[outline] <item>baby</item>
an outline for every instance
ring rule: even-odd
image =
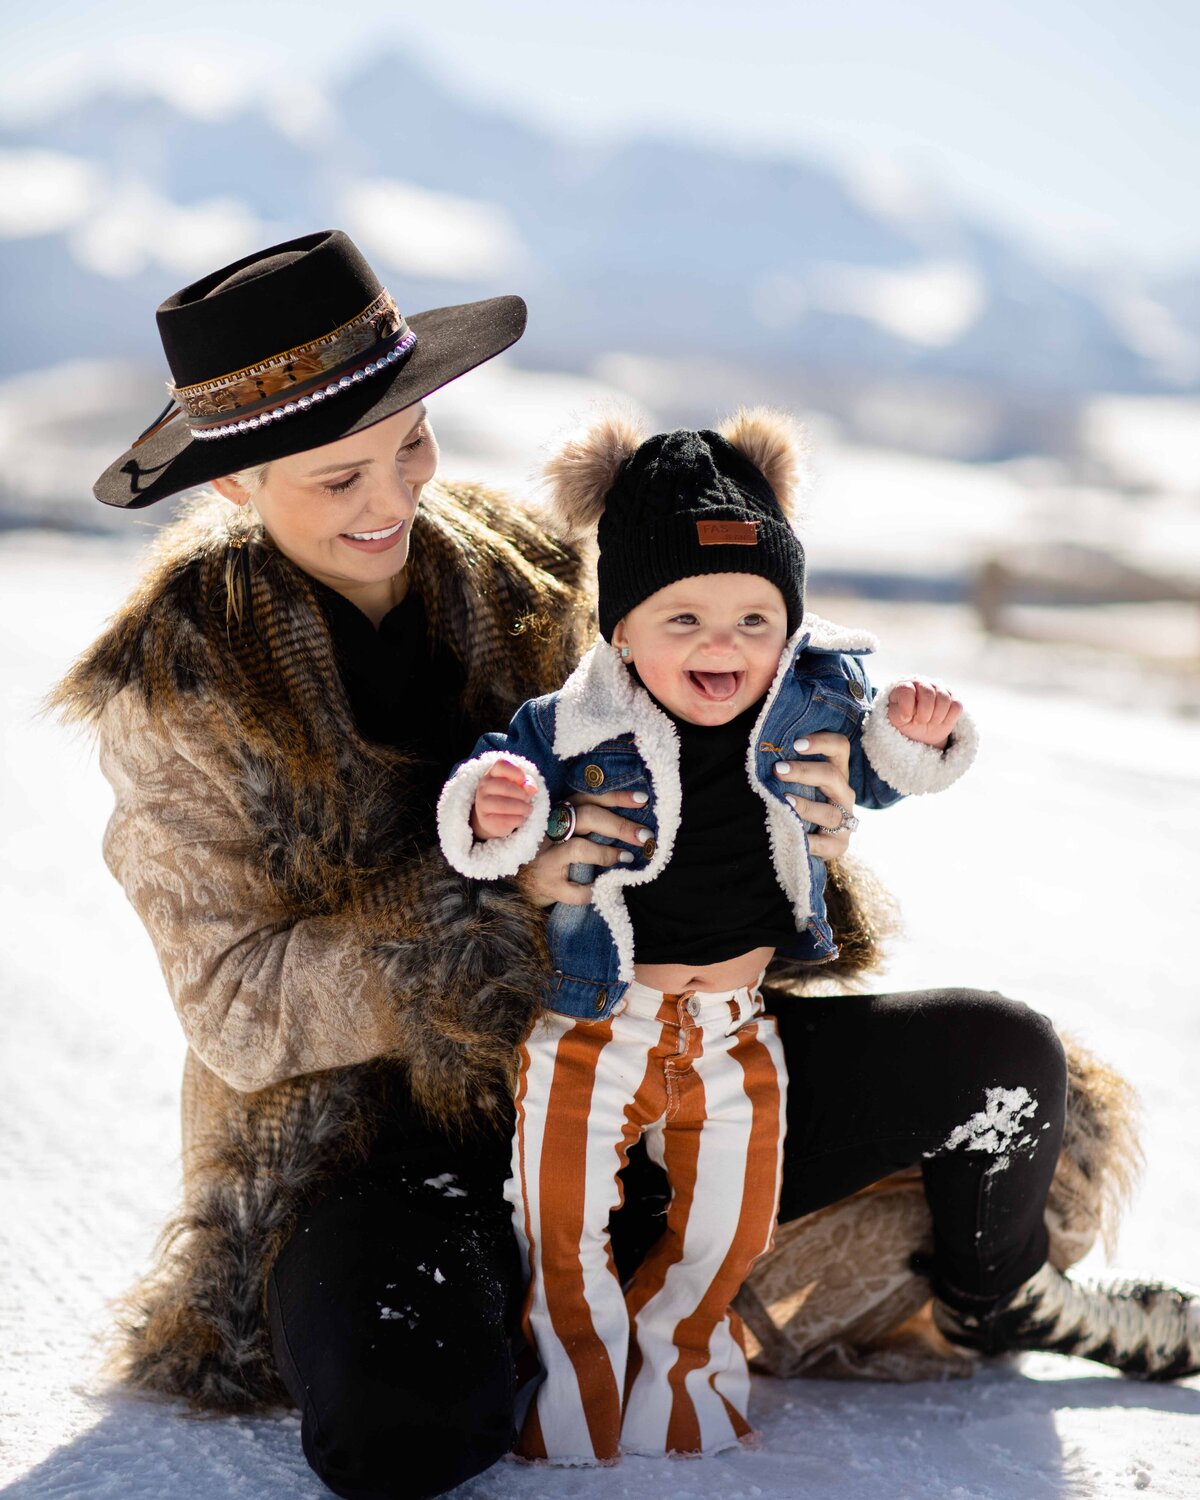
[[[786,418],[755,410],[714,431],[676,431],[644,439],[618,418],[602,422],[551,461],[552,503],[569,530],[596,537],[600,641],[558,692],[522,705],[505,734],[487,734],[449,779],[438,805],[442,848],[456,869],[483,880],[514,874],[550,840],[573,836],[576,795],[631,792],[629,816],[646,830],[639,847],[596,874],[581,836],[578,880],[593,877],[589,904],[556,903],[547,928],[554,966],[544,1015],[521,1052],[512,1176],[506,1189],[529,1273],[523,1325],[547,1373],[528,1410],[517,1452],[563,1464],[612,1463],[620,1454],[711,1453],[747,1437],[748,1374],[732,1298],[773,1237],[780,1182],[787,1078],[773,1019],[764,1014],[759,984],[775,952],[817,962],[837,954],[823,901],[825,874],[793,798],[823,801],[818,791],[775,776],[780,759],[801,760],[814,734],[831,730],[850,739],[849,779],[858,804],[876,808],[953,783],[975,754],[972,726],[951,694],[921,679],[895,685],[878,706],[860,660],[875,643],[804,612],[804,550],[787,519],[800,455]],[[671,1184],[665,1231],[623,1291],[616,1277],[605,1232],[628,1149],[641,1136]],[[856,826],[850,808],[835,804],[843,828]]]

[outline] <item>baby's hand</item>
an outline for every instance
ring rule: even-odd
[[[887,712],[890,723],[908,739],[940,749],[945,748],[950,735],[962,712],[962,703],[946,689],[934,683],[919,679],[911,679],[894,687],[889,696]]]
[[[498,761],[493,763],[477,785],[470,822],[475,838],[485,840],[505,837],[521,827],[528,817],[536,790],[535,785],[520,768],[506,761]]]

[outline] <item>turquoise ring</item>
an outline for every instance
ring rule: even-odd
[[[562,802],[552,807],[549,814],[546,830],[547,837],[554,843],[563,843],[574,834],[576,826],[576,809],[571,802]]]

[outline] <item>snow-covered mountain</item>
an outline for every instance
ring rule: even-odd
[[[97,93],[34,125],[0,127],[0,280],[5,337],[0,343],[0,376],[103,355],[160,361],[148,309],[194,274],[275,240],[336,223],[360,240],[404,308],[429,306],[516,289],[531,302],[530,329],[516,357],[530,366],[576,371],[619,368],[660,396],[673,377],[720,400],[769,397],[823,405],[854,427],[890,388],[887,440],[923,444],[921,425],[946,397],[987,409],[978,433],[958,443],[965,456],[992,456],[1039,444],[1037,431],[1093,391],[1149,393],[1200,389],[1200,330],[1193,277],[1158,287],[1127,276],[1118,285],[1057,266],[943,202],[820,164],[647,138],[604,147],[569,142],[451,92],[412,60],[378,56],[301,114],[268,90],[260,106],[201,118],[163,97]]]

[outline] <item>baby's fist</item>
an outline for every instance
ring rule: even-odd
[[[530,814],[536,786],[518,766],[506,761],[495,761],[477,785],[470,821],[476,839],[488,840],[507,836],[522,826]]]
[[[944,749],[962,712],[962,703],[946,689],[934,683],[920,679],[911,679],[895,686],[889,695],[887,712],[889,721],[907,739],[939,749]]]

